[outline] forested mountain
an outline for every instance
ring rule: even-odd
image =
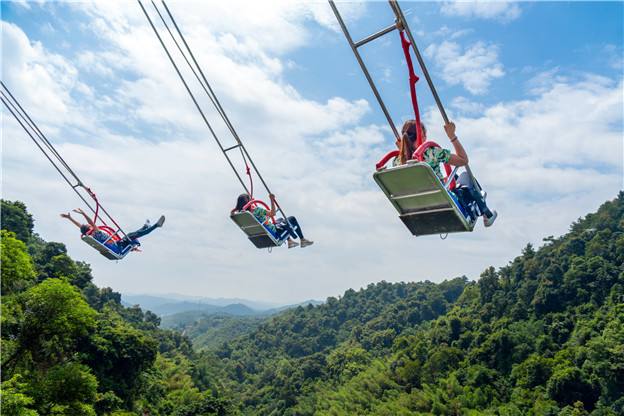
[[[359,291],[348,290],[341,298],[329,298],[323,306],[293,309],[264,323],[251,333],[202,354],[200,359],[209,365],[212,378],[222,381],[245,415],[403,415],[426,414],[457,415],[624,415],[624,193],[614,200],[606,203],[598,211],[573,224],[569,233],[559,238],[547,237],[539,251],[528,244],[521,255],[499,270],[487,268],[476,283],[460,277],[443,283],[377,283]]]
[[[246,300],[242,302],[238,301],[219,305],[201,300],[175,299],[163,297],[147,295],[126,295],[122,294],[122,303],[125,306],[132,306],[137,305],[143,309],[148,310],[162,317],[192,312],[198,315],[225,314],[243,316],[247,316],[260,314],[264,314],[269,308],[258,310],[248,306]]]
[[[180,416],[230,414],[229,405],[208,380],[205,370],[193,364],[195,357],[188,339],[173,331],[157,329],[161,320],[154,314],[135,307],[129,308],[121,306],[120,295],[109,288],[100,289],[93,284],[89,264],[74,261],[69,257],[63,244],[43,241],[33,230],[33,220],[22,203],[2,201],[1,234],[2,312],[1,360],[2,364],[1,402],[3,415],[33,416],[38,415],[175,415]]]
[[[178,330],[191,340],[193,347],[196,351],[207,349],[213,349],[218,347],[224,343],[240,336],[251,332],[260,326],[269,317],[263,316],[241,316],[219,315],[210,315],[199,317],[199,318],[192,316],[190,318],[198,318],[191,321],[184,321],[182,314],[178,314],[170,317],[164,317],[160,327]],[[176,318],[176,323],[168,322],[168,318]]]
[[[205,350],[195,352],[185,334],[158,328],[159,316],[121,305],[119,293],[93,285],[89,265],[69,259],[63,244],[46,242],[33,233],[33,222],[22,203],[2,201],[2,411],[9,415],[367,415],[580,415],[609,416],[624,415],[624,192],[594,213],[574,223],[564,237],[548,237],[538,250],[528,244],[522,254],[500,269],[487,268],[475,283],[462,276],[440,283],[375,283],[357,291],[351,290],[320,305],[301,306],[257,322],[198,321],[183,328]]]

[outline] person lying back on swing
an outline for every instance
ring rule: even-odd
[[[83,224],[73,218],[70,213],[64,213],[59,215],[65,218],[78,227],[83,235],[88,235],[92,237],[97,241],[117,253],[121,253],[129,244],[140,245],[137,239],[150,233],[156,229],[163,226],[165,219],[163,214],[156,223],[151,226],[149,220],[139,229],[133,232],[126,234],[126,236],[115,242],[108,233],[100,229],[94,222],[82,209],[78,208],[73,210],[73,212],[80,214],[85,218],[88,224]]]
[[[468,163],[468,157],[466,152],[455,133],[456,127],[453,122],[449,122],[444,127],[446,133],[454,148],[455,154],[448,149],[433,146],[426,149],[423,154],[423,161],[429,165],[441,181],[445,180],[440,168],[440,164],[447,163],[454,166],[466,166]],[[472,180],[467,172],[463,172],[458,179],[458,188],[454,191],[459,198],[464,204],[472,202],[476,203],[483,217],[485,227],[491,227],[498,216],[497,211],[492,211],[488,208],[484,198],[479,191],[476,189]],[[393,161],[393,166],[402,165],[411,159],[416,149],[415,144],[417,140],[416,127],[416,120],[408,120],[403,125],[401,138],[396,140],[396,144],[399,149],[400,153]],[[427,131],[424,124],[420,122],[423,144],[427,139]]]
[[[231,214],[245,210],[251,212],[258,221],[268,230],[275,235],[280,235],[285,231],[289,232],[287,241],[289,249],[300,245],[292,239],[300,238],[301,249],[315,243],[304,238],[301,228],[297,220],[294,216],[289,216],[287,219],[279,218],[274,223],[270,220],[276,213],[275,195],[269,194],[271,202],[271,207],[270,212],[260,206],[256,206],[252,209],[248,205],[252,198],[247,194],[242,194],[238,196],[235,208],[231,210]]]

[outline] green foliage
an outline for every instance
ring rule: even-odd
[[[9,380],[2,382],[0,390],[0,400],[3,413],[7,415],[24,416],[37,416],[38,414],[32,407],[34,399],[28,395],[28,384],[23,382],[22,381],[22,375],[16,374]]]
[[[36,275],[32,261],[27,252],[26,245],[21,241],[17,239],[15,233],[4,230],[0,230],[0,254],[1,258],[0,262],[1,274],[1,289],[3,295],[23,290],[34,283]]]
[[[311,308],[297,308],[269,320],[247,335],[227,342],[200,356],[211,365],[209,371],[237,401],[244,414],[316,415],[404,415],[425,414],[448,415],[624,415],[624,192],[614,200],[606,203],[598,211],[573,224],[569,233],[559,238],[548,237],[539,249],[527,244],[521,255],[500,269],[487,268],[475,284],[461,278],[441,283],[393,284],[382,282],[359,291],[349,290],[340,298],[329,298],[324,305]]]
[[[81,364],[69,362],[57,365],[42,373],[39,379],[33,381],[33,394],[39,409],[45,409],[42,413],[73,415],[96,415],[93,406],[96,399],[97,380],[88,367]]]
[[[80,350],[86,354],[85,361],[97,376],[103,391],[112,392],[126,404],[131,404],[136,397],[136,391],[138,387],[139,375],[153,364],[156,356],[157,344],[155,340],[140,330],[135,328],[121,318],[121,316],[111,309],[105,309],[98,317],[94,329],[93,336],[81,346]]]
[[[89,265],[71,260],[62,244],[44,242],[26,226],[28,248],[4,230],[2,244],[10,246],[2,267],[12,274],[2,298],[2,398],[5,409],[24,415],[221,415],[233,414],[284,415],[459,415],[610,416],[624,413],[624,192],[572,226],[569,233],[559,238],[548,237],[539,249],[527,244],[521,255],[500,269],[487,268],[476,283],[462,277],[439,283],[377,283],[360,290],[348,290],[339,298],[329,297],[324,305],[299,307],[262,321],[218,319],[197,321],[186,326],[203,351],[195,353],[188,338],[175,331],[159,329],[160,317],[136,307],[123,308],[118,292],[93,286]],[[15,211],[14,218],[29,218]]]
[[[259,327],[261,323],[267,319],[262,317],[250,316],[205,315],[198,319],[195,312],[183,313],[163,317],[163,322],[161,327],[182,330],[192,341],[194,348],[197,350],[218,348],[222,344],[240,336],[251,332]],[[191,322],[186,320],[191,318]]]
[[[140,416],[144,410],[153,416],[177,414],[232,414],[228,400],[221,397],[203,365],[196,366],[190,341],[178,332],[159,330],[160,318],[149,311],[144,312],[138,307],[128,308],[122,307],[120,295],[109,288],[100,289],[93,284],[90,266],[82,262],[76,262],[69,257],[63,244],[45,241],[32,232],[32,219],[23,204],[2,201],[2,226],[23,234],[20,242],[13,232],[2,229],[2,295],[1,302],[2,406],[3,414],[29,416],[42,415],[75,416],[110,415]],[[160,365],[156,360],[159,350],[161,354]]]
[[[590,382],[579,368],[575,367],[566,367],[561,369],[556,370],[548,381],[547,387],[548,393],[552,399],[563,405],[571,405],[577,402],[580,402],[591,411],[599,397],[600,393],[599,388]]]
[[[95,320],[96,312],[91,309],[75,287],[60,279],[48,279],[19,295],[19,302],[23,311],[23,318],[16,336],[19,340],[21,354],[29,356],[35,363],[56,363],[70,357],[73,352],[95,327]]]
[[[18,239],[25,243],[29,241],[33,231],[34,223],[32,216],[27,211],[25,204],[19,201],[12,202],[2,199],[0,202],[0,229],[9,231],[14,233]]]

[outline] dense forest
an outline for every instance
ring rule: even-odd
[[[322,305],[294,308],[262,321],[214,320],[193,322],[181,330],[199,342],[194,346],[185,334],[160,328],[155,314],[121,306],[118,293],[93,286],[89,265],[69,259],[62,244],[45,242],[33,232],[33,221],[21,202],[2,202],[2,411],[18,415],[230,415],[590,415],[624,415],[624,192],[616,198],[603,204],[597,212],[575,222],[565,236],[546,238],[539,250],[529,245],[504,268],[487,268],[476,282],[462,276],[439,283],[377,283],[330,298]]]
[[[159,329],[160,318],[149,311],[144,312],[138,307],[122,307],[120,294],[109,288],[98,288],[93,284],[89,264],[70,259],[62,243],[46,242],[33,232],[33,219],[21,202],[2,201],[1,233],[2,313],[1,321],[2,331],[1,343],[2,377],[1,392],[2,414],[23,416],[46,415],[168,415],[183,416],[232,414],[234,409],[211,384],[203,368],[194,364],[196,359],[189,340],[177,332]]]

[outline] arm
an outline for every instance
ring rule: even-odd
[[[468,157],[466,152],[461,143],[457,137],[455,133],[456,128],[454,122],[450,122],[444,126],[444,127],[448,137],[453,145],[455,152],[450,155],[449,160],[449,164],[456,166],[464,166],[468,164]]]
[[[275,196],[274,194],[270,194],[269,197],[270,197],[271,205],[271,210],[266,214],[271,217],[275,216],[276,210]]]
[[[73,211],[82,215],[83,215],[87,222],[93,229],[95,231],[99,230],[99,228],[97,226],[89,216],[80,208],[76,209],[73,210]]]
[[[70,213],[66,213],[68,214],[61,214],[59,215],[63,218],[69,219],[68,220],[79,228],[81,228],[82,224],[81,224],[77,221],[71,217]]]

